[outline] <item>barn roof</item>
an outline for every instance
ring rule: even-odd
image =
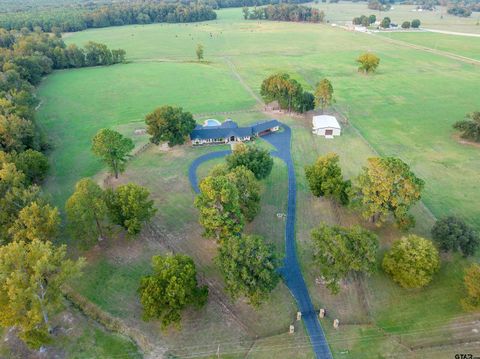
[[[313,128],[315,129],[328,128],[332,128],[341,129],[341,127],[337,120],[334,116],[326,115],[322,115],[318,116],[314,116],[312,120]]]

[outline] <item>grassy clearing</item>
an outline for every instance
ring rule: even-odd
[[[478,60],[480,60],[480,37],[468,37],[452,35],[447,35],[435,33],[421,32],[404,32],[406,33],[397,32],[393,33],[383,32],[381,35],[397,40],[404,41],[410,43],[427,47],[434,49],[448,52]]]
[[[178,105],[196,113],[201,112],[235,110],[252,106],[254,102],[243,88],[237,83],[224,64],[154,63],[128,64],[102,68],[89,68],[77,70],[56,72],[47,78],[38,90],[43,103],[38,115],[38,120],[53,146],[51,155],[52,175],[46,186],[47,191],[52,194],[56,203],[61,206],[73,189],[74,183],[81,177],[92,176],[102,168],[102,164],[90,153],[91,139],[100,128],[120,126],[143,119],[145,115],[157,107],[165,104]],[[139,128],[145,127],[143,123],[138,123]],[[133,137],[133,129],[129,136]]]

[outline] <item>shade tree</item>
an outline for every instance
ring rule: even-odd
[[[235,145],[233,152],[225,158],[229,169],[233,169],[240,166],[246,167],[248,169],[254,174],[257,179],[264,179],[270,174],[273,167],[273,159],[268,151],[257,146],[250,146],[240,143]]]
[[[244,225],[244,218],[241,209],[238,190],[235,184],[225,176],[208,176],[200,182],[200,192],[195,199],[194,204],[199,211],[199,221],[204,229],[203,235],[208,238],[212,238],[221,241],[226,238],[237,235],[242,232]]]
[[[163,329],[172,324],[179,326],[181,318],[182,310],[190,306],[199,308],[205,304],[208,298],[208,289],[206,286],[198,287],[197,277],[197,273],[195,265],[192,259],[185,255],[178,254],[163,256],[159,255],[153,256],[151,261],[152,273],[141,278],[138,291],[143,310],[143,319],[147,321],[154,319],[160,320]]]
[[[380,58],[374,54],[370,53],[364,53],[358,57],[356,61],[359,65],[358,70],[360,72],[366,73],[366,74],[375,72],[376,71],[378,67],[380,62]]]
[[[226,290],[233,299],[235,299],[242,295],[246,297],[252,306],[257,307],[261,305],[268,297],[271,292],[277,285],[279,281],[279,276],[277,272],[279,261],[275,255],[273,246],[266,244],[263,237],[255,235],[244,235],[240,236],[233,236],[222,241],[215,261],[224,279],[226,286]]]
[[[437,220],[431,230],[432,237],[442,251],[456,251],[460,250],[464,256],[472,256],[480,245],[480,238],[477,232],[473,228],[468,225],[461,219],[454,216],[449,216]]]
[[[318,267],[322,276],[325,280],[327,286],[334,294],[338,293],[340,289],[339,285],[340,281],[346,279],[348,275],[355,273],[373,273],[376,267],[376,256],[378,249],[378,239],[375,234],[359,226],[348,227],[334,226],[330,226],[322,224],[311,231],[314,260]]]
[[[228,168],[226,164],[222,164],[214,167],[210,173],[211,176],[226,176],[236,187],[238,192],[240,208],[244,217],[247,222],[251,222],[260,210],[260,186],[252,171],[243,166],[236,167],[230,170]]]
[[[150,193],[147,188],[138,185],[134,183],[127,183],[129,184],[119,186],[114,189],[108,189],[105,196],[110,218],[111,218],[114,223],[119,225],[126,229],[129,234],[134,235],[140,232],[144,223],[150,221],[155,214],[157,210],[154,206],[154,202],[150,198]]]
[[[386,157],[384,158],[377,157],[368,159],[368,166],[363,168],[360,174],[355,180],[354,193],[354,200],[361,205],[363,217],[379,225],[385,222],[391,213],[395,219],[396,224],[403,229],[411,228],[415,223],[415,219],[408,212],[411,207],[421,199],[421,195],[424,185],[424,181],[420,179],[413,173],[408,165],[400,159],[392,157]]]
[[[405,288],[420,288],[425,286],[430,283],[434,274],[440,269],[440,261],[438,251],[430,240],[414,235],[410,235],[394,242],[390,250],[385,255],[382,262],[383,270],[396,282],[401,286]]]
[[[100,129],[92,140],[92,152],[97,156],[101,158],[104,163],[108,166],[117,179],[120,172],[121,174],[125,169],[126,163],[129,157],[130,152],[134,149],[134,145],[132,140],[123,136],[123,135],[116,131],[108,129]]]
[[[83,258],[76,261],[67,259],[65,246],[56,247],[49,241],[44,242],[38,239],[28,242],[22,240],[12,242],[0,248],[0,305],[2,309],[0,313],[0,326],[5,327],[16,327],[19,331],[19,337],[25,341],[30,347],[37,349],[42,345],[49,342],[52,329],[50,317],[63,307],[63,300],[62,289],[63,285],[73,278],[79,275],[84,263]]]
[[[74,192],[67,201],[65,207],[67,218],[68,227],[72,236],[78,241],[81,247],[87,247],[102,239],[106,236],[108,225],[107,217],[108,211],[103,190],[94,182],[91,179],[85,178],[76,183]]]
[[[313,195],[319,197],[323,196],[334,199],[345,205],[349,203],[349,193],[351,186],[350,181],[345,181],[343,177],[341,168],[339,164],[339,156],[334,153],[329,153],[323,156],[319,156],[314,164],[305,166],[305,173],[309,187]]]
[[[457,121],[453,126],[456,129],[462,132],[461,137],[470,140],[477,142],[480,142],[480,111],[475,111],[475,112],[468,114],[466,120]]]
[[[157,145],[162,142],[167,142],[169,146],[179,145],[183,144],[190,133],[195,127],[196,123],[191,113],[189,112],[184,112],[181,107],[166,106],[162,106],[146,116],[145,120],[147,125],[147,133],[151,136],[150,141]]]

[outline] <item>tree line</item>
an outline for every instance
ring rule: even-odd
[[[90,28],[99,28],[113,26],[119,26],[131,24],[168,23],[182,23],[215,20],[217,15],[210,5],[198,4],[169,3],[152,1],[136,1],[132,2],[113,3],[109,5],[91,9],[77,8],[57,8],[41,11],[34,10],[15,13],[8,13],[0,15],[0,26],[8,30],[26,28],[32,30],[36,27],[48,32],[72,32],[84,30]]]
[[[244,19],[253,20],[263,20],[261,19],[276,21],[308,22],[320,23],[324,21],[325,16],[324,12],[314,8],[293,4],[286,4],[282,3],[282,4],[269,5],[265,7],[258,8],[256,7],[251,10],[247,7],[243,8]]]
[[[15,326],[19,336],[32,348],[37,348],[51,340],[52,327],[50,318],[62,305],[62,285],[78,275],[84,264],[84,259],[73,260],[68,259],[65,246],[57,246],[53,244],[60,234],[60,211],[51,205],[42,193],[40,187],[49,169],[49,162],[43,152],[48,150],[48,144],[34,122],[34,114],[38,101],[34,94],[35,86],[39,84],[42,78],[54,69],[89,66],[107,65],[123,61],[126,53],[122,50],[109,50],[104,44],[88,43],[83,50],[72,45],[67,47],[59,36],[43,33],[39,28],[32,32],[26,29],[20,31],[0,29],[0,258],[0,301],[2,305],[0,323],[2,327]],[[110,195],[111,203],[117,202],[117,193]],[[112,204],[112,216],[117,207]]]

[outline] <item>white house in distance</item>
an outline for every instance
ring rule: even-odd
[[[312,132],[317,135],[323,136],[326,138],[331,139],[335,136],[339,136],[341,133],[341,127],[337,120],[334,116],[326,115],[321,115],[317,116],[313,116],[312,122],[313,128]]]

